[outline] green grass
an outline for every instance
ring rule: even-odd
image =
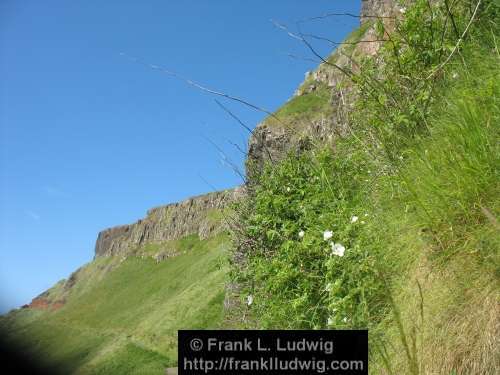
[[[2,319],[2,324],[13,338],[29,350],[66,373],[119,374],[127,373],[148,374],[163,373],[164,368],[176,364],[177,330],[184,328],[218,328],[222,319],[226,267],[224,259],[228,244],[226,236],[221,235],[201,242],[196,236],[189,236],[176,242],[182,254],[156,264],[152,258],[130,257],[121,262],[115,258],[99,258],[82,269],[79,273],[77,282],[68,296],[66,306],[54,312],[44,312],[27,309],[20,310]]]
[[[242,287],[241,304],[232,314],[247,317],[241,326],[256,328],[370,328],[371,372],[377,374],[496,374],[498,369],[497,338],[499,334],[498,301],[500,290],[499,186],[500,82],[499,56],[493,39],[475,31],[457,58],[451,61],[432,87],[413,91],[429,93],[431,100],[418,103],[411,95],[413,88],[407,77],[389,69],[386,90],[398,88],[397,104],[413,104],[408,108],[392,107],[378,97],[361,95],[358,105],[369,104],[353,125],[354,136],[336,140],[334,149],[318,148],[299,156],[292,154],[281,163],[265,168],[248,199],[239,209],[241,226],[233,239],[238,252],[246,254],[245,261],[232,269],[233,279]],[[427,58],[408,67],[412,77],[424,77],[433,69]],[[408,28],[420,42],[429,36],[411,16]],[[342,258],[331,253],[332,242],[346,247]],[[424,17],[429,8],[421,1],[417,20]],[[251,294],[254,303],[249,309],[243,302]],[[332,239],[324,240],[323,233],[328,230],[333,232]],[[406,49],[405,53],[414,57],[419,53]],[[439,50],[430,53],[436,59]]]
[[[303,125],[323,117],[331,112],[330,99],[331,93],[324,83],[318,83],[317,87],[314,91],[294,97],[279,109],[275,113],[275,117],[269,117],[265,119],[265,124],[271,127],[293,129],[296,134],[294,135],[299,135]]]
[[[324,82],[315,81],[310,75],[301,85],[299,90],[303,90],[313,85],[317,87],[313,90],[292,98],[275,112],[274,114],[278,119],[271,117],[266,118],[265,124],[275,128],[282,128],[293,129],[293,137],[300,137],[303,127],[316,120],[330,116],[333,112],[331,104],[331,89],[327,87]],[[337,63],[340,58],[344,59],[341,54],[350,56],[356,48],[356,44],[341,45],[325,60],[332,64]],[[366,22],[358,28],[357,28],[346,38],[345,42],[350,43],[355,43],[361,40],[371,26],[373,22]],[[329,70],[337,74],[342,78],[340,73],[334,66],[323,64],[318,69]],[[344,62],[348,65],[348,61]]]

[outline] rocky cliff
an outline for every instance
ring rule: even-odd
[[[315,71],[306,73],[304,81],[296,91],[294,96],[280,109],[275,113],[275,117],[269,117],[257,126],[249,140],[248,147],[248,156],[246,166],[248,179],[251,183],[260,173],[264,164],[269,161],[275,162],[290,152],[299,152],[315,142],[325,143],[347,133],[349,129],[349,116],[352,112],[355,95],[351,81],[341,70],[356,72],[360,59],[365,56],[375,56],[380,47],[381,43],[376,36],[373,24],[377,17],[387,17],[381,19],[388,25],[391,21],[390,17],[401,13],[394,0],[363,0],[360,18],[360,27],[347,38]],[[294,108],[301,108],[300,112]]]
[[[379,17],[390,16],[395,9],[396,5],[396,0],[362,0],[360,16],[361,24],[369,20],[374,16]]]
[[[157,243],[172,240],[176,240],[191,234],[197,234],[201,239],[205,239],[224,230],[223,210],[242,195],[242,187],[229,190],[215,192],[187,199],[181,202],[158,207],[149,210],[146,217],[133,224],[114,227],[101,231],[98,235],[95,248],[95,256],[124,255],[146,244]]]

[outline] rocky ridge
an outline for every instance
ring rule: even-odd
[[[351,34],[335,51],[331,56],[325,59],[328,63],[322,62],[314,72],[306,72],[304,81],[296,91],[294,95],[275,115],[282,120],[281,122],[270,116],[256,127],[248,142],[247,176],[251,182],[260,172],[265,163],[270,160],[274,163],[290,152],[299,151],[307,148],[310,143],[325,143],[345,134],[349,131],[349,116],[352,112],[356,95],[350,80],[338,67],[347,71],[356,72],[360,58],[366,56],[375,56],[380,48],[381,43],[377,38],[373,24],[376,17],[390,17],[401,12],[394,0],[363,0],[360,17],[360,27]],[[293,106],[294,102],[302,100],[308,96],[317,95],[321,92],[326,92],[328,96],[328,105],[316,110],[293,117],[281,115],[282,109]],[[390,18],[382,19],[386,24],[390,23]]]
[[[95,247],[95,257],[103,256],[124,255],[146,244],[155,243],[179,239],[188,235],[195,234],[204,239],[216,235],[225,229],[222,211],[242,195],[242,187],[229,190],[214,192],[187,199],[181,202],[158,207],[149,210],[146,217],[133,224],[114,227],[101,231],[98,235]]]

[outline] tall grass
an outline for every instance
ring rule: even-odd
[[[497,352],[500,322],[498,302],[500,268],[498,227],[499,201],[499,57],[491,37],[480,33],[489,29],[492,18],[484,17],[457,57],[448,64],[435,82],[418,82],[438,65],[440,56],[446,53],[446,47],[426,44],[433,32],[420,30],[430,8],[420,0],[403,27],[414,35],[400,37],[421,41],[414,49],[402,49],[410,63],[403,68],[405,75],[396,69],[398,55],[383,69],[389,78],[382,93],[362,92],[358,105],[366,105],[355,118],[354,136],[337,140],[332,149],[315,149],[302,155],[290,154],[280,165],[268,165],[258,180],[241,212],[241,225],[235,238],[235,246],[240,260],[233,269],[234,280],[241,286],[242,315],[246,317],[243,326],[273,328],[370,328],[372,373],[385,374],[496,374],[499,364]],[[336,243],[346,248],[342,257],[330,250]],[[360,83],[360,90],[373,87],[369,77]],[[459,24],[466,24],[467,7],[461,3],[464,18]],[[246,296],[253,296],[250,307],[244,304]],[[420,55],[429,46],[430,59]],[[389,104],[400,97],[401,101],[393,109]],[[485,8],[495,14],[490,1]],[[331,238],[322,237],[328,231],[334,232]],[[413,94],[423,96],[414,101]]]

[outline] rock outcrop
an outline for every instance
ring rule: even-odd
[[[381,44],[376,35],[372,21],[377,17],[388,17],[382,19],[388,26],[391,22],[391,17],[399,12],[394,0],[363,0],[360,19],[360,28],[356,30],[347,38],[346,43],[338,47],[332,55],[327,59],[328,63],[322,63],[315,71],[306,73],[305,80],[296,91],[294,97],[281,108],[286,108],[294,105],[294,100],[301,96],[315,95],[322,90],[329,90],[329,109],[321,108],[321,117],[313,114],[304,114],[291,118],[281,117],[279,110],[275,115],[282,119],[285,125],[277,123],[274,118],[269,117],[256,127],[248,142],[247,177],[251,183],[261,172],[263,165],[269,161],[274,163],[290,152],[306,149],[310,143],[325,143],[349,132],[350,121],[349,117],[353,110],[356,94],[351,81],[343,72],[347,71],[357,72],[359,68],[358,63],[363,56],[376,56]]]
[[[375,16],[376,17],[381,17],[390,16],[393,11],[394,11],[395,7],[395,0],[362,0],[360,16],[361,24],[371,19]]]
[[[59,300],[53,301],[48,298],[43,294],[41,295],[36,297],[32,300],[30,304],[23,305],[23,308],[28,308],[42,310],[49,310],[49,309],[53,311],[57,310],[61,308],[65,305],[65,301],[63,300]]]
[[[95,251],[95,257],[125,254],[148,243],[160,243],[166,241],[179,239],[187,235],[196,234],[203,240],[218,233],[225,229],[222,210],[242,195],[242,188],[237,188],[190,198],[180,202],[154,208],[148,211],[146,218],[140,220],[133,224],[119,226],[100,231],[96,242]]]

